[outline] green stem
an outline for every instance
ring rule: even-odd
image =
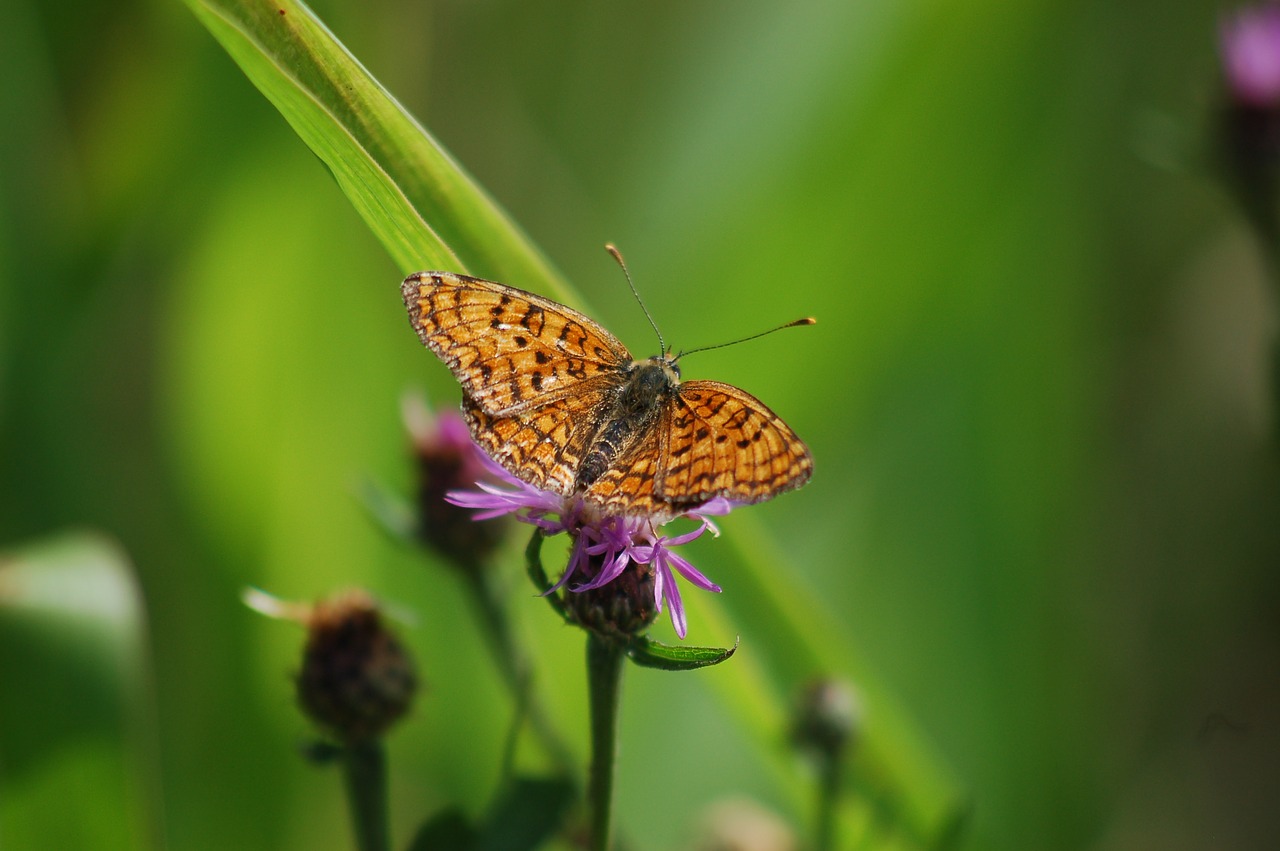
[[[815,851],[828,851],[835,846],[834,839],[834,829],[841,788],[841,761],[839,752],[832,754],[826,754],[819,760],[818,795],[816,812]]]
[[[465,584],[481,621],[493,656],[504,681],[514,698],[518,711],[526,716],[532,729],[548,755],[563,775],[572,776],[574,761],[571,753],[531,688],[531,665],[514,638],[499,590],[495,586],[495,571],[482,569],[463,571],[467,580]]]
[[[588,803],[590,815],[590,851],[608,851],[610,845],[613,781],[617,750],[616,736],[623,658],[623,649],[616,644],[593,633],[589,633],[586,653],[589,691],[592,753],[588,785]]]
[[[388,819],[386,760],[381,740],[376,739],[350,745],[344,748],[342,760],[346,790],[351,810],[358,851],[390,851]]]

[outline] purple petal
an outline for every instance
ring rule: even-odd
[[[716,593],[720,593],[722,589],[694,567],[689,561],[669,551],[665,555],[665,561],[676,568],[678,572],[696,586],[704,590]]]
[[[724,497],[715,497],[687,514],[688,516],[700,518],[705,515],[718,516],[728,515],[727,514],[741,505],[741,503],[734,502]]]
[[[469,446],[479,455],[485,455],[472,441],[469,427],[461,415],[456,410],[447,410],[442,412],[436,417],[435,426],[438,439],[447,445],[461,448]]]
[[[683,545],[696,539],[709,530],[716,532],[714,525],[708,520],[703,519],[701,524],[695,529],[683,534],[668,538],[661,539],[661,543],[667,547]]]
[[[513,475],[484,452],[477,447],[479,457],[486,470],[499,480],[511,486],[522,490],[527,489],[537,491],[537,489],[517,478]]]
[[[1220,42],[1226,79],[1233,95],[1242,102],[1258,106],[1273,105],[1280,97],[1280,7],[1268,6],[1242,10],[1222,23],[1220,30]]]
[[[654,589],[655,608],[657,613],[661,614],[663,610],[665,601],[665,590],[667,585],[673,580],[669,573],[663,571],[660,566],[655,566]]]
[[[601,571],[599,575],[584,585],[578,586],[572,589],[577,592],[592,590],[607,584],[618,577],[623,571],[631,560],[626,550],[622,550],[609,560]]]
[[[664,561],[660,559],[658,567],[658,575],[663,578],[661,585],[663,594],[670,606],[670,618],[673,626],[679,638],[683,640],[687,633],[687,621],[680,594],[676,583]]]
[[[568,581],[576,571],[582,559],[585,558],[585,549],[581,544],[583,538],[579,537],[574,542],[570,559],[564,571],[558,581],[549,589],[541,595],[546,596],[560,590]]]

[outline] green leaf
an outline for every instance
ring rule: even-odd
[[[408,847],[408,851],[477,851],[478,835],[462,810],[451,807],[437,813],[422,825]]]
[[[162,847],[158,792],[161,787],[154,732],[156,728],[142,596],[129,561],[114,543],[96,535],[74,534],[0,556],[0,683],[4,683],[4,707],[0,717],[0,761],[5,767],[6,793],[0,800],[5,847],[125,847],[142,849]],[[77,801],[76,818],[67,818],[68,801]]]
[[[569,289],[519,229],[380,84],[347,51],[305,5],[292,0],[187,0],[189,6],[255,85],[273,103],[303,141],[323,161],[351,202],[405,273],[426,268],[473,272],[572,299]]]
[[[644,636],[640,636],[633,639],[627,646],[627,655],[637,664],[643,667],[672,671],[692,670],[716,665],[729,659],[736,652],[738,645],[736,641],[733,648],[724,648],[689,646],[674,646],[661,643]]]
[[[576,796],[573,784],[562,778],[539,778],[517,777],[492,807],[485,821],[478,844],[479,851],[529,851],[539,847],[559,829]]]

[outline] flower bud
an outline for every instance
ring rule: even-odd
[[[416,688],[416,676],[412,660],[405,649],[386,627],[374,601],[362,592],[347,592],[331,600],[317,603],[306,618],[308,637],[301,670],[296,683],[300,705],[310,718],[341,741],[349,744],[379,736],[409,708]]]
[[[563,600],[566,609],[577,623],[605,637],[626,639],[642,632],[654,623],[658,615],[655,591],[655,572],[651,565],[631,561],[620,575],[600,587],[564,593]],[[586,585],[603,570],[602,556],[586,556],[579,575]]]
[[[798,747],[812,751],[823,757],[837,757],[855,741],[861,717],[861,709],[856,695],[850,685],[842,680],[828,678],[812,682],[802,692],[793,717],[792,740]]]
[[[420,398],[409,396],[403,402],[403,418],[412,440],[418,471],[417,499],[418,513],[418,533],[421,540],[458,566],[475,567],[483,564],[501,542],[506,524],[499,520],[473,522],[472,511],[446,501],[445,496],[451,491],[476,487],[476,483],[489,477],[478,448],[471,439],[467,426],[459,414],[450,410],[434,416]]]

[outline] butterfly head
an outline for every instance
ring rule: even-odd
[[[636,363],[637,368],[645,369],[662,375],[670,385],[676,385],[680,383],[681,374],[677,362],[677,356],[673,356],[669,351],[661,355],[655,356]]]

